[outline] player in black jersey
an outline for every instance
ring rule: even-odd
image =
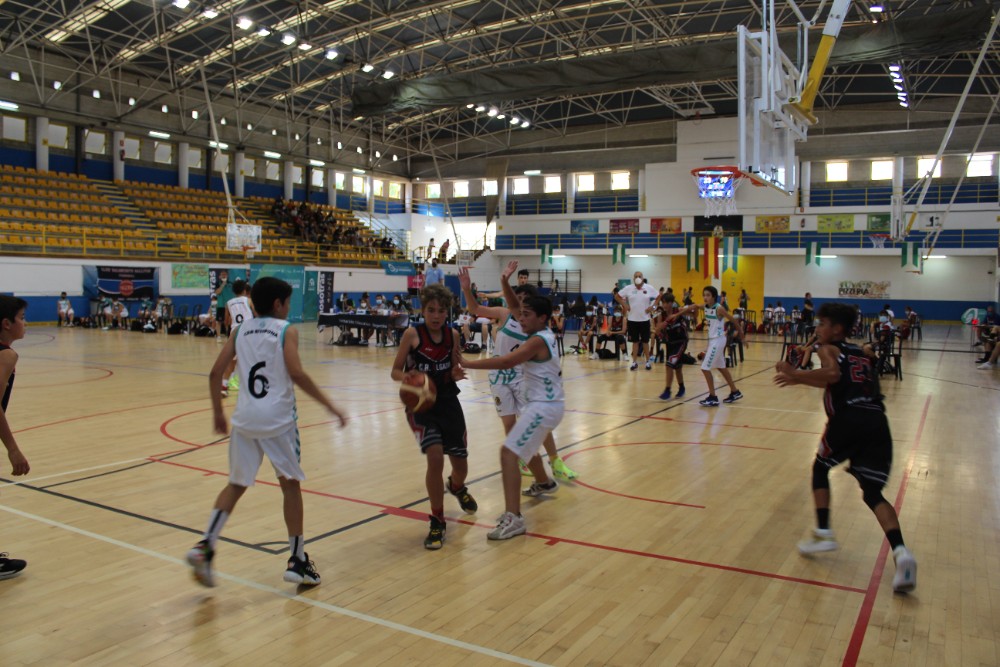
[[[863,493],[863,500],[874,513],[892,549],[896,567],[893,588],[896,592],[909,592],[916,586],[916,560],[904,543],[895,509],[881,494],[888,479],[892,458],[892,441],[884,406],[871,359],[860,348],[845,341],[855,321],[855,307],[844,304],[829,303],[821,306],[816,334],[820,344],[817,354],[822,368],[810,371],[796,368],[786,361],[778,362],[774,382],[781,386],[801,384],[825,389],[824,402],[828,422],[813,465],[812,485],[818,523],[810,539],[797,545],[803,555],[835,550],[838,546],[830,526],[830,493],[828,475],[830,469],[846,461],[851,461],[848,470],[858,481]]]
[[[659,397],[663,401],[671,398],[671,388],[675,373],[678,381],[677,399],[685,396],[685,386],[683,376],[683,359],[689,338],[686,321],[682,318],[671,319],[670,316],[678,312],[679,307],[675,300],[667,301],[667,297],[663,297],[662,307],[666,316],[661,324],[657,329],[657,336],[663,339],[666,347],[666,355],[665,359],[666,387]]]
[[[22,299],[10,296],[0,295],[0,391],[3,395],[0,404],[0,439],[6,449],[12,468],[12,475],[19,476],[27,474],[30,468],[27,460],[20,450],[15,439],[6,416],[15,378],[15,366],[18,359],[17,353],[11,348],[11,344],[25,336],[25,311],[28,303]],[[26,566],[26,561],[8,558],[6,553],[0,553],[0,579],[15,578]]]
[[[399,382],[412,373],[423,372],[431,378],[437,391],[437,400],[430,410],[420,413],[407,412],[407,419],[427,460],[426,486],[431,507],[430,530],[423,546],[428,549],[440,549],[445,539],[444,496],[445,488],[458,498],[461,508],[468,514],[474,514],[479,508],[465,485],[468,469],[467,433],[463,410],[458,399],[459,389],[456,380],[465,378],[460,366],[459,337],[446,323],[454,295],[443,285],[435,284],[426,287],[420,292],[424,324],[408,328],[403,334],[392,370],[392,378]],[[449,457],[452,469],[446,485],[442,479],[445,454]]]

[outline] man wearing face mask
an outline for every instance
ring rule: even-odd
[[[632,344],[632,356],[633,362],[629,368],[633,371],[637,370],[639,361],[647,351],[647,347],[650,339],[650,319],[653,301],[658,297],[657,291],[646,284],[641,271],[635,271],[632,284],[623,288],[615,296],[616,301],[627,311],[627,327],[628,337]],[[646,370],[651,370],[653,358],[648,356],[645,366]]]

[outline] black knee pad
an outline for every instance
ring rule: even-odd
[[[812,487],[814,490],[821,489],[829,489],[829,481],[828,479],[829,467],[824,464],[816,458],[813,465],[812,474]]]
[[[863,493],[863,500],[868,507],[873,510],[880,504],[886,501],[881,492],[881,488],[875,483],[865,481],[861,485]]]

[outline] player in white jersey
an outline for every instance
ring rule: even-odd
[[[197,580],[205,586],[214,586],[212,566],[217,540],[226,521],[248,486],[252,486],[264,456],[268,458],[277,475],[284,499],[284,513],[291,551],[284,577],[286,582],[309,585],[320,584],[320,577],[304,550],[303,525],[303,504],[300,483],[305,478],[300,463],[300,448],[293,383],[319,402],[344,425],[346,417],[319,389],[303,369],[298,352],[298,332],[286,321],[292,289],[288,283],[273,277],[260,278],[253,288],[252,297],[258,317],[235,327],[210,372],[209,385],[216,433],[224,434],[229,431],[219,389],[224,370],[238,353],[245,390],[240,395],[232,419],[232,432],[229,439],[230,481],[217,498],[202,540],[188,552],[187,559]]]
[[[58,326],[73,326],[74,315],[74,311],[66,292],[62,292],[57,302],[57,306]]]
[[[225,319],[224,324],[227,331],[232,332],[234,328],[254,318],[254,313],[251,301],[246,295],[248,288],[247,283],[239,278],[232,284],[232,289],[235,296],[226,302]],[[223,380],[223,396],[228,396],[229,390],[238,391],[240,386],[238,376],[234,374],[238,358],[234,359],[226,370]]]
[[[733,324],[733,334],[737,339],[742,338],[742,329],[739,324],[727,310],[717,303],[718,295],[717,289],[710,285],[703,289],[704,306],[690,305],[674,313],[667,321],[672,321],[677,318],[700,309],[704,309],[704,319],[708,332],[708,345],[703,357],[702,369],[708,388],[709,396],[698,403],[707,407],[717,407],[719,403],[712,374],[713,369],[719,370],[729,386],[732,393],[722,402],[732,403],[744,397],[737,388],[725,363],[725,350],[727,339],[725,324],[727,320]]]
[[[564,413],[564,395],[560,360],[554,335],[548,327],[552,311],[551,300],[541,296],[530,296],[522,299],[519,321],[527,339],[508,354],[488,359],[463,361],[464,367],[474,369],[505,370],[514,368],[523,364],[523,405],[517,422],[507,436],[501,451],[501,460],[505,507],[496,527],[487,537],[492,540],[504,540],[526,533],[526,525],[520,510],[518,460],[529,462],[535,459],[545,437],[560,424]],[[534,493],[537,482],[524,495],[535,495],[555,489],[541,489]],[[505,283],[510,274],[504,276]]]
[[[517,262],[510,262],[501,278],[502,292],[511,309],[478,305],[471,288],[471,279],[467,268],[459,268],[459,280],[470,312],[474,315],[484,316],[498,321],[492,356],[497,357],[509,354],[527,339],[515,314],[520,310],[521,299],[526,296],[533,296],[537,294],[536,288],[520,280],[516,287],[509,286],[509,278],[517,268]],[[491,394],[506,434],[510,433],[519,415],[523,402],[521,395],[523,374],[520,366],[509,369],[492,371],[489,376]],[[554,477],[569,480],[576,478],[578,474],[568,467],[558,454],[554,439],[550,431],[543,442]],[[523,461],[518,464],[522,475],[534,476],[538,487],[554,491],[558,485],[551,485],[547,475],[538,475]],[[536,472],[544,472],[544,466]]]

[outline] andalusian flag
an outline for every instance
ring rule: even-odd
[[[821,243],[817,241],[814,242],[807,242],[806,255],[805,254],[806,259],[805,263],[807,266],[812,263],[815,263],[819,267],[821,263],[820,254],[821,256]]]
[[[723,238],[723,272],[729,270],[738,271],[738,257],[740,242],[738,236],[729,236]]]
[[[700,238],[693,234],[689,234],[686,240],[687,262],[687,271],[689,272],[697,270],[699,262],[698,260],[699,246]]]
[[[613,264],[618,264],[619,262],[624,265],[626,262],[626,252],[624,244],[617,244],[612,247],[613,255]]]
[[[553,246],[550,244],[544,244],[541,249],[541,263],[543,264],[547,262],[551,264],[553,262],[552,258],[553,250]]]
[[[703,277],[708,278],[711,273],[716,279],[720,277],[718,256],[719,246],[719,238],[713,236],[704,238],[703,252],[704,250],[703,273]]]
[[[905,268],[909,265],[919,269],[921,265],[921,244],[916,242],[905,242],[900,244],[902,249],[901,258],[901,266]]]

